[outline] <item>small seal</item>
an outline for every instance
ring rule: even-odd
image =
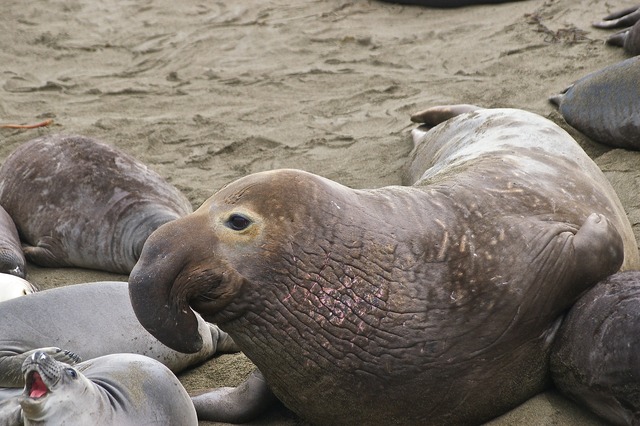
[[[554,383],[563,393],[615,425],[636,425],[640,423],[640,333],[640,271],[626,271],[614,275],[601,282],[586,293],[571,309],[561,327],[551,355],[551,370]]]
[[[154,424],[196,426],[198,422],[195,410],[186,391],[173,373],[159,362],[144,356],[129,353],[107,355],[72,366],[53,359],[44,352],[37,351],[25,360],[22,366],[25,384],[23,396],[19,399],[25,425],[67,425],[71,426],[100,425],[112,425],[133,426]]]
[[[86,137],[76,136],[49,135],[29,141],[18,148],[7,158],[0,169],[0,203],[13,219],[25,244],[24,252],[28,260],[41,266],[60,267],[70,266],[103,270],[117,273],[128,274],[138,258],[145,240],[152,231],[162,224],[190,213],[192,208],[188,200],[178,190],[137,160],[122,151]]]
[[[238,349],[227,334],[219,330],[217,326],[205,323],[199,316],[197,327],[205,343],[198,353],[188,355],[174,351],[162,344],[141,326],[134,315],[128,295],[127,282],[97,282],[95,283],[77,284],[46,290],[0,303],[0,356],[0,387],[22,387],[23,383],[20,368],[22,362],[40,348],[49,347],[48,353],[63,362],[68,362],[71,357],[57,348],[70,348],[76,354],[86,360],[113,353],[138,353],[160,361],[174,372],[178,372],[189,366],[205,361],[218,352],[234,352]]]
[[[614,13],[607,16],[601,21],[594,22],[592,25],[597,28],[607,29],[612,28],[629,27],[611,36],[607,39],[607,44],[615,46],[623,47],[626,53],[634,56],[640,54],[640,7],[636,7],[628,8]]]
[[[571,137],[558,126],[538,115],[515,109],[480,109],[453,117],[428,131],[421,129],[414,132],[415,145],[402,186],[355,190],[317,175],[298,170],[284,169],[251,174],[223,187],[192,214],[162,226],[150,236],[128,282],[133,309],[141,324],[168,346],[187,352],[200,349],[196,318],[188,306],[228,332],[261,374],[249,378],[259,389],[254,398],[265,398],[268,390],[303,419],[317,424],[421,424],[428,425],[481,423],[506,412],[544,389],[549,379],[548,355],[563,314],[583,292],[621,267],[639,267],[638,250],[627,216],[607,178]],[[202,420],[216,420],[217,405],[196,409]],[[226,391],[209,399],[212,404],[242,400]]]
[[[634,57],[589,74],[580,79],[566,89],[560,94],[549,98],[550,102],[558,106],[560,112],[568,124],[580,131],[593,140],[610,146],[635,150],[640,150],[640,83],[640,57]]]

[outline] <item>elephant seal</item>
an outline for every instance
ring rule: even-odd
[[[130,305],[127,282],[97,282],[72,285],[46,290],[0,303],[0,356],[0,387],[22,387],[23,383],[19,368],[23,361],[40,348],[49,347],[48,353],[67,363],[71,357],[57,348],[68,348],[85,360],[113,353],[136,353],[156,359],[176,373],[189,366],[209,359],[217,352],[237,352],[237,348],[226,333],[198,318],[198,330],[205,343],[198,353],[188,355],[171,350],[147,332],[138,322]]]
[[[611,36],[607,40],[607,44],[622,47],[626,53],[634,56],[640,54],[640,7],[636,7],[628,8],[614,13],[607,16],[601,21],[594,22],[592,25],[597,28],[607,29],[610,28],[617,28],[626,26],[630,27],[623,30]]]
[[[36,292],[38,289],[31,283],[19,277],[10,274],[0,273],[0,302],[22,296]]]
[[[640,271],[629,271],[616,274],[598,284],[581,297],[571,309],[561,327],[551,355],[551,368],[553,381],[562,392],[613,424],[620,425],[636,425],[640,423]]]
[[[134,312],[144,327],[169,346],[188,353],[200,349],[196,319],[189,307],[225,329],[262,374],[271,391],[291,410],[313,424],[448,424],[479,423],[504,413],[544,389],[548,382],[548,354],[563,313],[584,291],[621,267],[640,267],[635,239],[623,208],[603,173],[564,130],[538,115],[515,109],[481,109],[452,118],[429,131],[415,130],[416,147],[410,158],[406,185],[356,190],[305,171],[286,169],[252,174],[225,186],[192,214],[162,226],[149,237],[128,282]]]
[[[117,149],[82,136],[49,135],[34,139],[22,145],[11,154],[0,168],[0,203],[14,220],[25,246],[24,250],[27,260],[42,266],[59,267],[80,267],[128,274],[138,258],[145,240],[152,231],[162,224],[190,213],[192,208],[188,200],[174,187],[134,158]],[[28,192],[31,197],[23,197]]]
[[[635,150],[640,150],[640,82],[640,57],[634,57],[592,73],[582,78],[566,89],[560,94],[550,98],[551,103],[556,105],[567,123],[595,141],[611,146]]]
[[[26,260],[21,245],[17,229],[12,219],[5,209],[0,206],[0,273],[10,274],[20,278],[25,278],[26,274]]]
[[[158,361],[138,354],[114,354],[104,356],[80,363],[73,367],[52,358],[44,352],[36,352],[25,360],[22,367],[25,383],[24,392],[19,402],[21,407],[25,425],[110,425],[136,426],[145,425],[175,425],[196,426],[198,422],[195,410],[186,391],[173,373]]]

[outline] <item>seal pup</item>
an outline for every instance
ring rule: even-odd
[[[226,185],[192,214],[162,226],[150,236],[128,282],[133,309],[144,327],[171,347],[188,353],[200,348],[195,319],[188,306],[225,330],[258,368],[272,393],[301,418],[317,424],[458,424],[483,422],[506,412],[543,390],[549,381],[548,358],[550,347],[565,310],[586,290],[621,267],[640,267],[635,239],[621,203],[603,173],[564,130],[538,115],[515,109],[480,109],[450,119],[428,131],[417,131],[404,186],[354,190],[320,176],[298,170],[284,169],[253,174]]]
[[[152,231],[162,224],[192,212],[191,205],[184,195],[160,176],[129,155],[115,148],[83,136],[48,135],[30,141],[17,148],[5,161],[0,170],[0,203],[14,220],[24,244],[26,259],[41,266],[58,267],[80,267],[128,274],[138,258],[145,240]],[[31,197],[23,197],[28,192]]]
[[[566,89],[561,94],[550,97],[550,102],[557,106],[560,112],[567,123],[595,141],[610,146],[635,150],[640,150],[640,83],[640,57],[633,57],[584,76]]]
[[[148,356],[161,362],[173,371],[178,372],[189,366],[205,361],[218,352],[236,352],[237,347],[225,332],[220,331],[217,326],[205,323],[199,316],[197,328],[205,343],[198,353],[188,355],[174,351],[158,341],[141,326],[134,315],[128,295],[127,282],[97,282],[72,285],[46,290],[0,303],[0,387],[23,387],[20,369],[23,361],[41,347],[50,347],[49,354],[54,354],[60,361],[68,362],[68,356],[60,353],[58,348],[68,348],[85,360],[113,353],[136,353]]]
[[[0,206],[0,273],[10,274],[20,278],[25,278],[26,274],[26,260],[21,245],[19,236],[15,224],[10,216],[2,206]]]
[[[578,300],[569,312],[561,327],[551,355],[551,370],[554,383],[566,395],[613,424],[630,426],[640,424],[640,271],[628,271],[616,274],[599,283]]]
[[[19,277],[10,274],[0,273],[0,302],[33,293],[39,290],[33,284]]]
[[[634,56],[640,54],[640,6],[637,6],[619,11],[606,16],[603,20],[592,23],[594,27],[603,29],[616,28],[627,26],[629,27],[610,36],[607,40],[607,44],[622,47],[626,53]]]
[[[113,354],[100,357],[72,366],[55,360],[43,352],[36,352],[24,361],[22,367],[25,383],[24,392],[19,402],[22,409],[25,426],[36,425],[120,425],[127,426],[154,425],[175,425],[196,426],[198,422],[195,410],[186,391],[173,373],[158,361],[138,354]]]

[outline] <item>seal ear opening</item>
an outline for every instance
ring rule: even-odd
[[[196,353],[202,349],[203,341],[198,329],[198,322],[194,313],[187,304],[183,309],[171,303],[169,296],[170,287],[154,280],[143,274],[135,274],[135,267],[129,281],[129,293],[132,306],[137,319],[146,330],[164,344],[170,348],[183,353]]]

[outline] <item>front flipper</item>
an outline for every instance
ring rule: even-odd
[[[237,387],[227,387],[217,388],[205,393],[191,397],[197,413],[198,420],[232,423],[243,423],[253,419],[262,413],[278,400],[270,389],[262,374],[256,368],[244,382]]]
[[[57,347],[48,347],[46,348],[40,348],[17,354],[4,352],[0,354],[0,387],[20,387],[24,386],[24,378],[21,370],[23,362],[30,356],[37,352],[43,352],[47,354],[58,361],[73,365],[81,362],[81,358],[74,353],[67,350],[63,350]]]
[[[67,262],[67,255],[62,246],[59,240],[52,237],[44,236],[38,241],[36,246],[34,246],[23,244],[22,248],[26,258],[30,261],[38,265],[46,267],[63,267],[74,266]]]
[[[636,6],[634,7],[628,8],[611,14],[607,16],[601,21],[597,21],[592,23],[593,27],[604,29],[625,27],[626,26],[633,26],[636,22],[640,20],[640,7]]]

